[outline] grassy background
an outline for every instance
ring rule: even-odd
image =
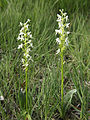
[[[32,30],[34,48],[32,52],[32,57],[33,55],[34,62],[30,64],[28,72],[28,96],[29,100],[28,107],[33,120],[60,120],[60,114],[58,108],[60,101],[60,57],[55,55],[57,47],[55,39],[56,39],[55,34],[55,30],[57,27],[56,19],[56,15],[59,9],[63,8],[69,14],[70,22],[70,28],[71,34],[69,37],[70,45],[66,51],[64,58],[65,62],[64,67],[64,82],[65,86],[64,93],[66,94],[70,89],[77,88],[77,93],[74,97],[72,102],[72,106],[67,113],[66,118],[69,120],[76,120],[80,118],[80,114],[84,115],[83,116],[83,120],[88,120],[89,115],[88,112],[90,109],[90,77],[89,73],[90,67],[89,69],[90,63],[89,61],[90,57],[90,38],[89,31],[90,33],[89,6],[89,0],[76,0],[78,1],[70,0],[40,0],[1,0],[0,3],[0,90],[4,97],[4,101],[0,101],[0,120],[24,120],[25,114],[24,116],[25,110],[25,93],[23,94],[20,90],[21,88],[25,89],[25,80],[24,71],[22,70],[21,61],[22,54],[17,48],[18,45],[17,38],[20,29],[19,22],[25,22],[29,17],[31,20],[31,32]]]

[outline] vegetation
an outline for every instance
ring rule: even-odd
[[[89,120],[90,118],[90,74],[89,76],[90,68],[90,38],[89,31],[90,33],[89,25],[90,27],[89,12],[89,0],[58,0],[0,0],[0,120],[43,120]],[[63,94],[64,94],[63,103],[63,118],[61,115],[61,95],[60,97],[61,91],[61,59],[59,55],[55,55],[58,48],[56,41],[55,28],[56,30],[58,26],[56,21],[57,17],[57,13],[59,13],[59,9],[63,9],[68,13],[69,17],[70,26],[69,31],[71,32],[69,36],[69,40],[70,44],[64,52],[63,61],[64,59],[63,70],[63,84],[64,89]],[[31,30],[33,38],[32,41],[34,47],[33,48],[31,54],[33,61],[29,63],[27,74],[28,85],[27,86],[27,91],[28,103],[27,102],[28,115],[26,109],[26,96],[25,91],[26,87],[25,78],[25,71],[24,71],[21,63],[22,55],[22,51],[18,50],[19,43],[17,39],[20,29],[20,22],[25,23],[27,19],[31,19]]]

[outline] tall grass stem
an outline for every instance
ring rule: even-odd
[[[63,81],[64,83],[63,74],[63,51],[61,54],[61,103],[62,115],[63,113]]]
[[[27,94],[28,96],[27,91],[27,69],[25,70],[26,80],[26,110],[28,113],[28,99]]]

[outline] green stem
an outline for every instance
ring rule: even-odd
[[[61,103],[62,115],[63,113],[63,81],[64,83],[63,74],[63,52],[61,52]]]
[[[26,86],[26,112],[28,112],[28,100],[27,87],[27,66],[25,69],[25,74]],[[26,35],[25,36],[25,53],[27,48],[26,43]],[[25,63],[27,63],[27,58],[25,56]],[[26,34],[26,30],[25,33]]]
[[[26,110],[28,113],[28,103],[27,105],[28,101],[27,92],[27,69],[25,70],[26,80]]]

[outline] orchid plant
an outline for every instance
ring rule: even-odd
[[[26,89],[26,112],[28,112],[28,100],[27,85],[28,85],[27,74],[29,63],[29,61],[33,61],[32,58],[31,54],[30,56],[30,51],[31,51],[33,47],[32,40],[32,35],[30,30],[29,29],[30,24],[29,26],[30,20],[28,19],[25,23],[21,23],[20,21],[20,25],[21,27],[20,32],[17,39],[20,43],[20,46],[19,44],[18,49],[22,49],[23,55],[23,57],[21,61],[22,63],[23,68],[25,72],[26,87],[25,91]]]
[[[64,89],[63,85],[64,81],[63,74],[63,68],[64,60],[63,59],[64,55],[64,51],[69,44],[68,36],[70,33],[68,30],[70,23],[67,21],[69,21],[67,13],[66,12],[65,14],[63,9],[58,11],[61,13],[59,14],[57,14],[57,20],[56,20],[58,23],[58,29],[55,30],[56,34],[58,37],[57,36],[56,41],[58,45],[58,49],[56,53],[56,54],[60,54],[61,58],[61,107],[60,116],[63,118],[65,114],[65,110],[67,107],[68,109],[68,105],[71,103],[72,95],[77,91],[75,89],[66,94],[66,96],[64,96]],[[66,99],[66,103],[65,101]],[[65,105],[65,109],[64,108]],[[68,102],[69,101],[71,102]]]

